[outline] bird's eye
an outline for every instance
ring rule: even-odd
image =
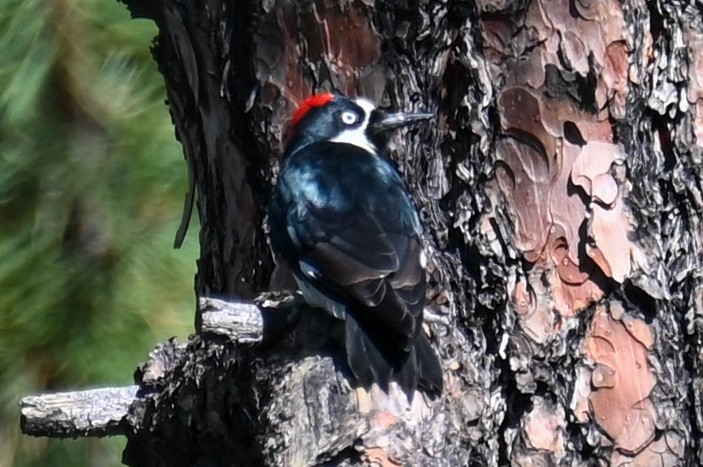
[[[357,114],[353,112],[349,111],[346,111],[341,114],[341,119],[343,123],[347,125],[351,125],[357,122],[358,118]]]

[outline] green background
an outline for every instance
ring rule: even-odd
[[[131,20],[125,6],[116,0],[0,0],[0,272],[0,466],[120,466],[123,438],[106,439],[52,440],[22,436],[19,430],[18,399],[25,394],[106,386],[131,385],[134,370],[156,343],[175,335],[184,341],[193,328],[195,260],[197,256],[197,226],[193,224],[182,250],[172,250],[186,190],[186,166],[166,107],[163,83],[149,52],[157,28],[147,20]]]

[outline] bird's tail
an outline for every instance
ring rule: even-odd
[[[393,339],[389,336],[385,336],[361,324],[352,314],[348,313],[345,318],[347,360],[354,375],[361,385],[368,388],[374,382],[387,392],[390,381],[396,381],[411,401],[417,386],[433,397],[441,394],[443,386],[442,370],[438,359],[427,337],[423,332],[419,333],[409,351],[402,351],[393,347]]]

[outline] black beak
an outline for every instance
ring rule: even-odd
[[[412,125],[418,124],[431,119],[435,116],[430,113],[399,113],[387,114],[379,110],[374,110],[371,116],[368,127],[372,134],[378,134],[399,128]]]

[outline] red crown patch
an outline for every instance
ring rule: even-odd
[[[334,99],[334,94],[330,93],[324,93],[322,94],[314,95],[306,99],[299,105],[292,118],[289,124],[289,131],[293,129],[313,108],[320,107],[325,105]]]

